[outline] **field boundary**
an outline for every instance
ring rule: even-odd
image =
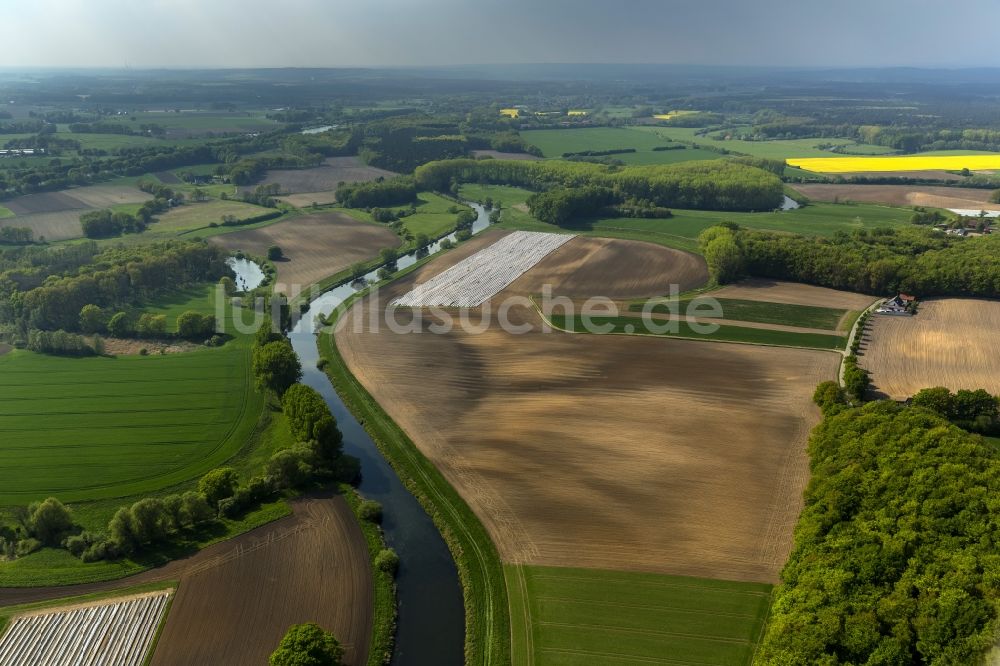
[[[505,577],[497,550],[482,524],[469,507],[436,467],[423,455],[409,437],[387,414],[348,369],[336,345],[334,336],[328,332],[318,339],[321,357],[328,361],[325,371],[346,406],[366,430],[406,487],[419,501],[440,531],[458,567],[466,613],[465,655],[467,664],[500,665],[510,662],[510,632]],[[357,294],[336,311],[329,322],[332,331],[337,319],[367,291]],[[424,263],[418,262],[405,271],[399,271],[393,279],[400,277]]]
[[[848,338],[846,347],[843,352],[843,356],[838,373],[838,382],[840,386],[844,386],[844,376],[847,358],[852,354],[852,348],[856,338],[860,331],[862,322],[867,323],[867,316],[884,303],[887,299],[882,298],[877,300],[859,314],[855,320]]]
[[[782,349],[799,349],[811,351],[828,352],[844,355],[844,350],[835,349],[756,342],[747,342],[731,340],[714,339],[706,337],[693,337],[680,334],[661,335],[637,332],[629,333],[613,331],[599,335],[612,335],[628,337],[644,337],[660,339],[671,339],[722,344],[731,344],[762,347],[772,347]],[[569,334],[592,335],[588,332],[568,330],[553,323],[550,319],[546,317],[533,297],[531,299],[534,308],[544,324],[560,332]],[[775,330],[773,329],[755,329],[759,330]],[[830,337],[844,337],[840,336],[830,335]]]

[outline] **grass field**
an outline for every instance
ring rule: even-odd
[[[752,344],[835,350],[843,349],[847,340],[844,336],[808,333],[720,324],[715,332],[705,334],[695,331],[687,321],[669,322],[676,325],[674,330],[666,332],[650,329],[650,325],[641,318],[628,316],[610,317],[595,316],[590,318],[592,327],[601,327],[599,334],[618,334],[672,337],[708,341],[733,342]],[[556,328],[577,333],[590,333],[581,316],[552,315],[551,322]],[[665,326],[668,322],[664,321],[656,321],[656,326]]]
[[[1000,169],[1000,153],[986,154],[964,154],[926,154],[907,156],[875,157],[829,157],[823,158],[789,159],[788,164],[809,171],[823,173],[886,172],[935,170],[958,171],[966,168],[973,171]]]
[[[0,219],[14,217],[14,213],[8,209],[4,207],[0,206]]]
[[[697,238],[701,231],[722,222],[734,222],[746,228],[784,233],[829,237],[839,231],[910,225],[911,210],[864,204],[814,204],[792,211],[751,213],[707,211],[675,210],[672,218],[664,219],[615,218],[583,219],[572,225],[568,225],[565,229],[579,234],[647,241],[694,252],[699,252]],[[542,231],[552,231],[553,227],[529,217],[510,216],[504,218],[500,226],[506,228]]]
[[[721,157],[720,153],[690,148],[674,150],[652,151],[654,147],[671,145],[671,141],[662,139],[654,134],[627,128],[598,127],[564,130],[529,130],[521,133],[525,141],[540,148],[547,158],[560,158],[565,153],[633,148],[637,152],[609,155],[613,159],[620,160],[627,164],[666,164],[694,160],[716,159]]]
[[[815,203],[790,211],[772,211],[752,213],[715,211],[673,210],[673,217],[665,219],[618,218],[580,219],[575,224],[567,225],[564,230],[579,234],[633,240],[641,240],[698,253],[697,237],[702,230],[723,222],[734,222],[748,228],[785,233],[794,233],[809,236],[833,236],[835,232],[910,225],[911,209],[869,204],[847,204]],[[499,228],[553,232],[561,229],[536,220],[524,208],[524,203],[532,193],[527,190],[514,187],[469,184],[462,186],[460,193],[462,197],[481,202],[488,196],[501,201],[504,208]]]
[[[72,359],[15,351],[0,357],[0,399],[7,406],[0,418],[0,466],[11,473],[0,489],[0,504],[24,504],[53,494],[66,502],[133,495],[176,484],[202,474],[233,455],[247,440],[259,417],[262,398],[256,393],[250,376],[248,339],[239,337],[222,348],[173,355]],[[211,311],[212,288],[208,286],[185,301],[164,302],[161,310],[173,314],[190,308]]]
[[[401,218],[404,234],[416,235],[422,233],[433,239],[447,234],[455,229],[457,214],[448,210],[456,206],[460,209],[467,209],[464,205],[431,192],[420,192],[417,199],[416,214]],[[344,208],[344,212],[354,218],[366,222],[372,222],[372,216],[367,212],[360,209],[350,209]],[[392,210],[401,210],[400,207]]]
[[[831,330],[835,331],[847,310],[783,303],[726,298],[715,298],[709,293],[708,300],[718,302],[724,311],[720,318],[742,321]],[[706,302],[704,298],[681,299],[675,308],[678,313],[684,313],[689,306],[696,306],[700,303]],[[666,305],[653,307],[652,312],[670,314],[671,310]],[[630,306],[631,311],[643,311],[643,304],[637,303]]]
[[[235,201],[211,200],[206,202],[196,203],[190,203],[173,208],[158,216],[158,221],[151,225],[149,231],[160,233],[164,232],[176,233],[200,229],[208,226],[212,223],[221,224],[223,215],[233,215],[238,221],[274,212],[275,210],[247,203]]]
[[[769,611],[771,586],[766,584],[590,569],[505,565],[512,620],[512,664],[537,666],[653,664],[749,666]]]
[[[827,157],[835,155],[829,151],[816,147],[821,144],[839,145],[848,146],[850,150],[869,152],[892,153],[892,149],[883,147],[857,143],[847,139],[825,138],[814,138],[764,141],[748,141],[732,139],[726,140],[697,135],[698,128],[677,128],[649,126],[631,128],[635,131],[652,133],[662,140],[686,142],[693,142],[700,145],[724,149],[732,152],[772,159]]]

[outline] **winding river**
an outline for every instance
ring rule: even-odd
[[[432,521],[412,494],[407,490],[364,429],[345,406],[324,372],[315,367],[319,357],[316,338],[317,318],[330,313],[364,286],[347,283],[339,286],[315,299],[289,337],[303,367],[303,383],[315,389],[325,398],[343,433],[345,452],[360,459],[362,478],[359,489],[365,497],[379,501],[383,507],[383,527],[387,543],[401,556],[397,580],[399,614],[393,665],[404,666],[462,664],[464,660],[464,606],[457,570],[448,548]],[[479,215],[471,230],[475,234],[489,226],[488,214],[480,205],[470,204]],[[397,267],[402,270],[418,261],[416,254],[412,253],[398,258]],[[428,255],[439,252],[442,246],[439,240],[427,248]],[[366,282],[376,282],[378,278],[375,271],[365,275]],[[455,240],[454,233],[446,238]]]

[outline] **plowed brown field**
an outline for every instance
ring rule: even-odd
[[[794,189],[817,201],[831,201],[873,203],[897,206],[917,206],[981,210],[1000,210],[1000,204],[990,203],[991,190],[940,186],[900,185],[815,184],[797,184]]]
[[[240,250],[264,256],[270,246],[277,245],[282,249],[286,260],[275,262],[278,270],[276,290],[293,296],[297,288],[302,289],[355,263],[375,257],[382,248],[399,246],[401,240],[385,226],[361,222],[339,212],[303,216],[268,226],[216,236],[211,241],[231,250]]]
[[[264,664],[290,624],[313,621],[333,632],[348,648],[346,664],[365,664],[372,620],[370,561],[364,536],[345,501],[339,497],[313,497],[291,501],[293,515],[202,550],[187,558],[120,580],[60,587],[0,589],[0,605],[15,605],[108,591],[158,581],[177,580],[181,582],[152,663],[215,666],[226,664]]]
[[[997,331],[1000,326],[1000,302],[968,299],[940,299],[921,302],[917,316],[912,317],[874,316],[864,339],[865,344],[859,365],[871,371],[873,387],[877,393],[899,400],[910,397],[921,389],[936,386],[945,386],[952,390],[984,388],[994,394],[1000,394],[1000,355],[997,348]]]
[[[370,301],[348,313],[336,339],[349,368],[465,498],[489,530],[504,560],[524,563],[635,570],[769,582],[774,582],[788,552],[808,473],[804,439],[820,415],[809,399],[816,384],[836,376],[840,355],[831,353],[636,337],[543,333],[534,310],[516,306],[511,312],[512,323],[529,323],[535,330],[522,336],[504,332],[495,322],[483,333],[432,334],[428,328],[433,319],[426,311],[418,335],[355,329]],[[495,232],[488,232],[394,284],[381,297],[382,304],[496,238]],[[602,266],[589,276],[586,265],[567,273],[567,284],[600,286],[624,292],[651,287],[629,279],[617,286],[615,273]],[[405,325],[415,311],[397,308],[395,319]]]
[[[760,278],[751,278],[708,293],[711,297],[752,300],[851,310],[863,310],[873,303],[877,298],[868,295],[797,283],[778,281]]]

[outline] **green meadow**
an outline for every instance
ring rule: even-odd
[[[505,565],[512,629],[512,665],[567,666],[650,664],[749,666],[769,611],[771,585],[758,583],[734,582],[655,574],[550,567]]]
[[[716,159],[721,157],[720,153],[690,148],[671,150],[653,151],[654,147],[677,145],[672,141],[663,139],[651,133],[636,131],[630,128],[597,127],[565,130],[528,130],[521,133],[525,141],[540,148],[546,158],[559,158],[566,153],[634,148],[637,152],[609,155],[613,159],[620,160],[627,164],[665,164],[695,160]]]
[[[261,414],[262,398],[254,388],[249,365],[249,336],[238,336],[222,347],[168,355],[74,358],[50,356],[17,350],[0,357],[0,400],[6,407],[0,415],[0,468],[5,469],[5,481],[0,490],[0,505],[22,505],[52,495],[66,502],[122,497],[150,492],[197,477],[233,456],[250,436]],[[212,286],[167,299],[148,311],[166,314],[172,328],[177,314],[189,309],[212,313]]]

